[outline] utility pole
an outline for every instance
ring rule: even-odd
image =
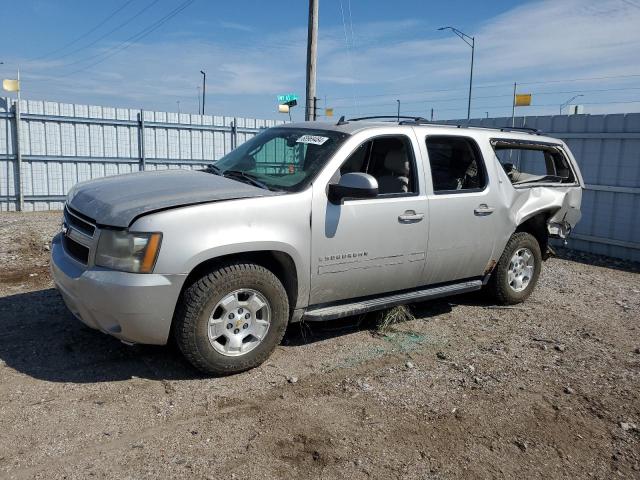
[[[17,101],[15,105],[15,124],[16,146],[16,164],[18,187],[18,211],[24,211],[23,173],[22,175],[22,152],[20,144],[21,132],[20,133],[21,123],[21,109],[20,111],[21,97],[20,72],[19,67],[17,69],[17,82],[18,86],[17,93]]]
[[[309,122],[315,116],[316,78],[317,52],[318,16],[318,8],[319,0],[309,0],[308,34],[307,51],[306,82],[305,120]]]
[[[200,86],[197,86],[197,100],[198,109],[197,111],[199,115],[201,112],[201,108],[200,91]]]
[[[401,102],[398,98],[397,101],[397,120],[399,123],[400,119],[400,114]]]
[[[200,72],[203,76],[202,93],[202,113],[200,114],[204,115],[205,113],[205,107],[206,87],[206,74],[205,72],[201,70]]]
[[[517,83],[514,83],[513,93],[512,104],[512,129],[515,125],[515,115],[516,97],[516,93]]]

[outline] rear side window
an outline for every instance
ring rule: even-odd
[[[573,183],[575,179],[566,156],[557,148],[549,145],[521,144],[513,141],[495,140],[492,143],[498,159],[506,173],[513,184],[538,183]]]
[[[479,149],[475,141],[467,137],[445,136],[428,136],[426,140],[434,192],[439,193],[461,193],[484,190],[487,182],[486,172]]]
[[[397,195],[414,194],[417,190],[417,179],[412,145],[409,139],[403,135],[389,135],[374,138],[360,145],[349,157],[340,168],[340,174],[358,172],[371,174],[378,181],[379,195]]]

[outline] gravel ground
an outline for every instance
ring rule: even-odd
[[[1,214],[0,221],[0,478],[353,478],[603,478],[640,478],[640,279],[638,265],[566,252],[546,262],[538,289],[526,303],[509,309],[494,308],[478,295],[459,297],[413,306],[416,319],[398,324],[385,333],[375,332],[357,318],[310,328],[292,327],[270,360],[257,369],[231,377],[203,378],[170,347],[126,346],[73,320],[50,282],[46,242],[59,227],[59,213]]]

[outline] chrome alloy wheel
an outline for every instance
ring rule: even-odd
[[[209,318],[208,325],[208,337],[211,344],[216,351],[225,356],[238,356],[246,354],[258,346],[267,334],[271,321],[271,310],[268,300],[259,292],[252,289],[241,289],[229,293],[216,304]]]
[[[509,264],[507,275],[507,280],[510,288],[516,292],[520,292],[526,289],[534,275],[535,267],[535,258],[532,252],[527,248],[519,248],[512,257]]]

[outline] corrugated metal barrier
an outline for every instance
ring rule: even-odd
[[[19,147],[22,165],[21,192],[16,172],[18,145],[15,129],[15,114],[8,99],[0,97],[0,210],[17,210],[21,194],[25,210],[60,209],[66,193],[76,182],[104,176],[143,170],[175,168],[196,169],[218,159],[265,127],[283,123],[282,121],[216,116],[206,116],[24,100],[20,104]],[[515,118],[515,125],[535,128],[566,141],[576,157],[587,185],[583,200],[583,217],[570,240],[568,247],[640,262],[640,114],[611,114],[607,115],[560,115]],[[472,124],[490,127],[511,126],[510,118],[471,119]]]
[[[22,100],[20,107],[19,140],[15,128],[15,111],[10,100],[3,98],[0,102],[0,211],[17,210],[21,200],[25,211],[36,210],[61,209],[65,194],[77,182],[105,176],[145,170],[180,168],[193,169],[200,168],[220,158],[264,128],[284,123],[276,120],[184,114],[135,110],[130,109]],[[21,179],[17,175],[17,151],[20,151]]]

